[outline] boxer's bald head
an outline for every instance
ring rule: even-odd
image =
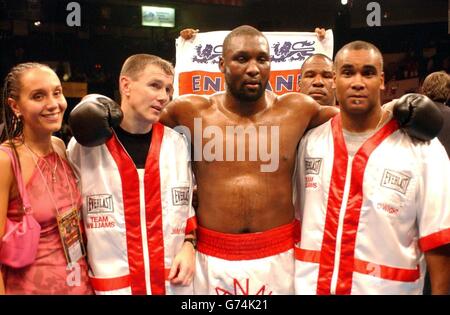
[[[364,50],[371,51],[379,58],[381,71],[383,68],[383,58],[381,53],[379,49],[374,45],[368,42],[362,41],[353,41],[343,46],[336,54],[336,55],[334,59],[334,67],[336,68],[339,61],[340,63],[342,55],[345,51],[354,50]]]
[[[379,119],[381,103],[381,91],[385,89],[384,82],[383,62],[381,52],[373,45],[367,42],[359,41],[354,41],[346,45],[337,52],[335,59],[335,75],[334,77],[336,97],[340,106],[341,112],[350,117],[357,119],[356,117],[364,117],[370,120]]]
[[[266,37],[258,30],[255,28],[251,26],[247,25],[242,25],[232,30],[225,38],[223,44],[223,52],[225,52],[228,48],[231,41],[234,37],[247,36],[260,36],[264,38],[267,41]]]
[[[265,36],[258,30],[250,26],[244,25],[233,30],[224,40],[222,55],[219,60],[219,67],[225,78],[226,86],[226,90],[238,100],[248,102],[254,102],[259,100],[263,95],[269,79],[270,71],[270,51],[268,42]]]

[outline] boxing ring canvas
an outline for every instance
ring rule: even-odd
[[[176,39],[176,62],[175,69],[174,96],[186,94],[194,94],[209,95],[224,89],[224,79],[219,69],[219,58],[222,53],[222,43],[229,31],[215,31],[211,32],[199,33],[192,39],[186,40],[180,37]],[[333,53],[333,32],[329,28],[323,40],[319,41],[315,32],[263,32],[269,41],[271,57],[271,73],[267,89],[279,95],[297,91],[297,85],[300,69],[305,59],[314,54],[321,53],[331,58]]]

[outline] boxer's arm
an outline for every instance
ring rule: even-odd
[[[278,102],[281,107],[288,107],[296,121],[306,125],[306,129],[310,129],[318,126],[324,123],[336,115],[339,111],[338,107],[332,106],[321,106],[311,97],[301,93],[286,93],[278,98]]]
[[[317,104],[318,107],[315,113],[313,114],[311,119],[308,125],[307,129],[310,129],[318,126],[324,123],[339,113],[339,109],[337,107],[333,106],[321,106]]]
[[[188,118],[187,116],[193,106],[193,102],[192,97],[188,96],[181,96],[171,101],[169,104],[168,103],[161,113],[159,121],[163,124],[169,127],[173,128],[177,126],[182,125],[181,119]]]
[[[175,99],[168,104],[163,110],[160,116],[159,121],[163,124],[169,127],[173,128],[179,126],[183,126],[191,124],[194,118],[199,116],[199,112],[210,105],[208,98],[204,96],[194,95],[184,95]]]
[[[177,126],[178,125],[177,120],[177,115],[178,107],[179,107],[176,102],[176,100],[175,100],[173,101],[172,101],[167,105],[166,106],[161,113],[159,120],[159,122],[169,127],[173,128]]]
[[[428,270],[430,275],[431,286],[432,294],[450,294],[450,243],[445,245],[425,252],[425,256]]]

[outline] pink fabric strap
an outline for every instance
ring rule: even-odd
[[[31,208],[31,207],[25,187],[22,176],[20,168],[18,164],[15,156],[10,148],[3,146],[0,145],[0,150],[1,150],[6,153],[7,153],[10,158],[12,163],[12,167],[18,184],[18,187],[19,193],[22,199],[24,210],[27,213]]]

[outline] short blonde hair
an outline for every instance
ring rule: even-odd
[[[173,65],[169,62],[157,56],[148,54],[136,54],[127,58],[122,67],[120,74],[120,76],[129,76],[132,80],[136,80],[140,73],[144,70],[147,65],[153,65],[159,67],[165,74],[173,76],[174,74],[174,70]]]

